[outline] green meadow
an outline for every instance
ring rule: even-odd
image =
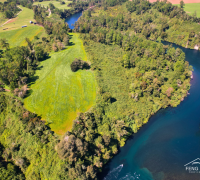
[[[77,34],[71,33],[72,37],[71,41],[74,44],[67,49],[62,51],[50,54],[50,58],[42,62],[36,72],[35,77],[38,78],[35,83],[29,86],[31,89],[30,95],[24,101],[26,109],[39,115],[50,124],[51,129],[58,134],[63,134],[72,127],[73,121],[76,117],[78,112],[84,112],[90,109],[94,105],[96,97],[96,83],[94,75],[91,70],[80,70],[76,72],[72,72],[70,66],[74,59],[79,57],[83,60],[87,61],[87,57],[82,43]]]
[[[61,9],[68,9],[71,7],[66,6],[71,2],[73,1],[65,1],[64,0],[65,4],[60,4],[60,1],[43,1],[41,2],[34,2],[33,6],[34,5],[38,5],[38,4],[45,7],[49,6],[49,3],[52,3],[56,8]]]
[[[189,15],[193,15],[196,10],[197,17],[200,17],[200,3],[188,3],[186,4],[185,5],[184,9]],[[177,4],[175,5],[179,6],[181,5]]]
[[[37,26],[32,26],[25,28],[18,29],[10,31],[1,32],[0,35],[0,39],[5,38],[7,39],[9,44],[10,44],[11,47],[20,46],[24,46],[28,44],[26,43],[25,39],[28,38],[32,41],[34,38],[34,36],[40,36],[41,34],[45,34],[44,28],[36,25]]]
[[[27,25],[28,27],[31,26],[37,26],[29,23],[31,22],[29,21],[34,21],[33,16],[34,18],[34,13],[32,9],[29,9],[25,7],[19,6],[22,10],[23,9],[18,15],[16,18],[14,18],[9,22],[1,27],[0,28],[0,32],[4,32],[7,31],[21,28],[23,25]],[[7,29],[5,30],[2,29]]]

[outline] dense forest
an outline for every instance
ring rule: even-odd
[[[192,68],[185,60],[185,54],[179,49],[164,45],[156,40],[171,40],[170,32],[175,28],[179,31],[184,23],[187,28],[192,23],[200,22],[198,18],[187,15],[182,9],[165,2],[158,2],[151,4],[146,0],[127,2],[123,0],[111,0],[97,1],[93,0],[84,2],[75,0],[69,5],[74,9],[70,12],[65,10],[61,13],[51,6],[52,17],[47,18],[48,14],[47,9],[39,6],[33,6],[34,16],[38,24],[43,25],[48,37],[42,37],[42,41],[32,42],[26,38],[28,46],[11,48],[5,39],[0,40],[1,49],[0,60],[0,94],[0,156],[1,162],[0,167],[1,175],[0,179],[7,177],[7,179],[48,179],[77,179],[81,180],[92,179],[98,179],[98,173],[102,172],[102,167],[118,152],[118,148],[123,146],[130,135],[137,132],[158,110],[169,106],[176,107],[187,95],[190,88],[190,79],[192,72]],[[80,33],[88,58],[91,63],[90,67],[82,61],[77,59],[72,63],[71,67],[74,72],[89,68],[93,69],[98,85],[98,93],[95,106],[88,112],[80,113],[74,121],[73,128],[62,137],[57,136],[39,116],[26,110],[23,106],[23,99],[26,95],[28,81],[32,78],[39,63],[47,58],[49,52],[62,50],[70,44],[69,29],[63,18],[82,9],[86,9],[91,6],[96,6],[84,12],[83,15],[76,24],[74,32]],[[187,35],[183,39],[187,39],[189,48],[198,43],[200,38],[193,30],[186,28],[182,31]],[[11,92],[5,92],[6,86],[10,86]]]

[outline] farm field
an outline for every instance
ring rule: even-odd
[[[34,5],[38,5],[38,4],[45,7],[49,6],[49,3],[52,3],[56,8],[61,9],[67,9],[71,8],[67,6],[71,1],[63,1],[66,3],[61,5],[59,1],[44,1],[42,2],[34,2],[33,6]]]
[[[200,17],[200,3],[187,3],[189,4],[185,4],[184,10],[190,15],[193,15],[195,12],[196,11],[197,18],[198,17]],[[177,4],[175,5],[179,6],[181,5]]]
[[[39,26],[29,26],[31,27],[23,28],[22,30],[22,28],[10,31],[1,32],[0,35],[0,39],[6,38],[7,39],[9,44],[10,44],[10,47],[20,46],[24,46],[27,45],[25,39],[28,38],[32,41],[34,38],[34,36],[40,36],[41,34],[45,34],[44,28]]]
[[[186,3],[200,3],[200,0],[183,0],[185,4]],[[180,1],[182,0],[168,0],[168,2],[171,2],[173,4],[180,4]],[[149,2],[155,2],[158,0],[149,0]]]
[[[34,14],[33,10],[29,9],[25,7],[19,6],[22,10],[23,9],[16,18],[14,18],[9,22],[1,27],[0,28],[0,32],[4,32],[6,31],[18,29],[22,27],[24,25],[30,26],[34,26],[36,25],[30,24],[30,21],[34,21],[33,17],[34,15]],[[7,30],[2,30],[5,29]]]
[[[83,60],[87,60],[86,54],[82,43],[79,39],[77,34],[71,34],[72,36],[71,40],[74,44],[67,49],[62,51],[50,54],[50,58],[42,62],[39,67],[40,70],[37,70],[35,76],[37,78],[36,82],[31,85],[30,86],[32,92],[24,101],[26,109],[32,112],[34,112],[41,116],[43,120],[45,120],[49,123],[52,130],[61,135],[65,133],[66,131],[71,129],[73,121],[76,117],[78,112],[84,112],[90,109],[94,105],[96,96],[96,83],[95,78],[91,70],[80,70],[76,72],[71,71],[70,65],[74,59],[79,57]]]

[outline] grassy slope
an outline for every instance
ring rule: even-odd
[[[61,5],[59,1],[44,1],[42,2],[34,2],[34,5],[38,5],[38,4],[45,7],[49,6],[49,2],[50,3],[54,4],[55,7],[59,9],[67,9],[71,8],[67,6],[71,1],[65,1],[64,0],[65,4]]]
[[[25,38],[30,38],[28,39],[33,40],[36,35],[44,34],[45,32],[44,33],[44,28],[39,26],[32,26],[30,27],[25,28],[21,29],[18,29],[10,31],[2,32],[0,34],[0,39],[2,38],[6,38],[8,41],[11,47],[20,46],[25,46],[26,44]]]
[[[185,4],[184,10],[190,15],[193,15],[196,10],[197,17],[200,17],[200,3],[187,3],[189,4]],[[179,6],[181,5],[177,4],[175,5]]]
[[[23,25],[32,26],[36,26],[34,25],[29,23],[30,21],[34,21],[33,17],[34,15],[34,14],[33,10],[20,6],[19,6],[22,10],[23,8],[23,11],[19,13],[19,15],[15,18],[13,18],[12,22],[10,22],[6,24],[2,27],[0,27],[0,32],[1,32],[17,29],[21,28]],[[6,28],[9,28],[5,30],[2,30]]]
[[[80,70],[75,73],[71,71],[70,66],[71,62],[76,58],[80,57],[84,60],[87,60],[86,54],[83,48],[82,42],[78,38],[78,34],[73,34],[72,41],[75,45],[63,51],[51,54],[51,58],[47,60],[42,62],[40,66],[42,69],[37,71],[35,75],[39,77],[35,84],[31,85],[32,92],[30,96],[25,99],[25,106],[28,110],[36,113],[46,120],[51,123],[50,126],[57,134],[63,134],[72,127],[73,120],[76,118],[78,112],[83,112],[89,110],[95,102],[96,92],[96,84],[94,76],[92,72],[84,70]]]
[[[33,40],[35,35],[40,36],[44,36],[46,35],[43,27],[37,25],[33,25],[28,22],[31,20],[33,21],[33,17],[34,15],[32,10],[21,6],[19,7],[23,9],[23,11],[19,13],[18,17],[14,18],[11,23],[6,24],[2,27],[0,27],[0,39],[2,38],[6,38],[8,41],[11,47],[19,46],[23,46],[26,45],[25,38],[30,38],[28,39]],[[21,28],[22,25],[26,25],[29,26],[25,28]],[[6,28],[9,28],[5,30],[2,30]]]

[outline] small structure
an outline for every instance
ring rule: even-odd
[[[23,25],[25,26],[22,26],[22,28],[27,27],[27,25]]]

